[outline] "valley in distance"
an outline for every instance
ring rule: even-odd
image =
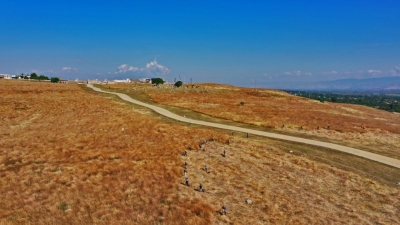
[[[0,80],[0,193],[0,224],[206,224],[400,224],[400,169],[348,154],[320,147],[266,138],[179,122],[155,113],[149,109],[123,101],[115,95],[97,92],[83,84],[69,83],[31,82],[23,80]],[[174,113],[189,118],[306,138],[348,146],[398,159],[400,146],[400,114],[365,106],[317,100],[297,96],[278,90],[248,88],[207,83],[190,85],[186,84],[179,88],[168,85],[137,84],[93,84],[107,92],[126,94],[137,100],[162,107]],[[223,205],[227,208],[225,216],[220,212]],[[198,191],[201,182],[205,192]],[[185,178],[189,179],[190,186],[186,185]]]

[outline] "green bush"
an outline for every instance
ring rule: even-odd
[[[181,87],[183,84],[183,82],[181,81],[177,81],[174,86],[177,87]]]
[[[65,203],[59,205],[59,209],[65,212],[69,207],[69,205]]]
[[[40,80],[50,80],[47,76],[41,75],[37,78]]]
[[[161,78],[152,78],[151,81],[153,85],[157,85],[157,86],[164,83],[164,80]]]
[[[50,79],[52,83],[57,83],[61,80],[57,77],[53,77]]]

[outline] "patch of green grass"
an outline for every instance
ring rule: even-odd
[[[69,204],[65,203],[63,203],[59,205],[59,209],[63,211],[64,213],[68,208],[69,210],[70,205],[69,207]]]

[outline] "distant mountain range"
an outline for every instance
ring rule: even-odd
[[[358,79],[344,79],[329,81],[322,81],[310,84],[305,84],[295,89],[311,90],[332,91],[389,91],[400,92],[400,75],[395,77],[382,77],[378,78]]]

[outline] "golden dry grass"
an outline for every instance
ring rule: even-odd
[[[0,81],[0,186],[0,223],[43,224],[256,224],[400,224],[400,193],[398,188],[385,186],[375,181],[285,152],[274,144],[266,146],[235,137],[230,145],[226,145],[227,135],[214,131],[162,123],[143,114],[134,112],[131,108],[85,92],[77,85]],[[199,142],[214,135],[217,141],[207,143],[205,151],[197,149],[188,152],[188,158],[180,155],[188,145],[195,147]],[[189,162],[188,174],[192,187],[183,186],[183,161]],[[218,214],[223,203],[227,205],[228,213],[225,217]],[[205,194],[194,190],[200,182],[204,184]],[[203,169],[205,163],[209,164],[210,173],[206,173]],[[221,155],[224,148],[228,151],[227,158]],[[251,199],[253,204],[246,204],[245,199]]]
[[[126,84],[108,85],[115,89],[124,89],[128,94],[135,95],[140,92],[144,92],[151,97],[154,101],[162,104],[184,108],[215,117],[238,122],[275,129],[297,135],[305,135],[336,140],[352,146],[389,156],[399,158],[398,150],[400,149],[400,115],[359,105],[322,102],[314,100],[293,96],[281,91],[261,89],[242,88],[225,85],[207,84],[199,84],[199,88],[181,88],[177,89],[152,87],[148,85]],[[360,128],[364,123],[368,129]],[[244,101],[244,105],[239,104]],[[330,130],[326,129],[330,125]]]
[[[187,201],[179,197],[176,192],[179,176],[181,172],[179,154],[190,144],[194,145],[201,138],[211,137],[211,131],[167,125],[137,113],[133,113],[130,109],[100,97],[88,94],[76,85],[20,82],[3,82],[0,91],[1,138],[0,145],[0,190],[1,194],[0,205],[0,221],[41,224],[67,223],[72,224],[92,223],[103,224],[120,224],[137,222],[141,224],[152,224],[156,222],[184,224],[209,224],[211,220],[210,206],[197,200]],[[223,135],[214,134],[218,138],[223,140]]]
[[[399,214],[400,208],[400,193],[398,189],[386,187],[379,183],[333,167],[320,164],[284,151],[277,146],[268,146],[256,144],[245,140],[235,139],[230,146],[211,142],[205,147],[205,151],[189,152],[188,157],[181,157],[189,162],[189,171],[188,175],[196,189],[201,182],[207,192],[202,193],[181,185],[180,190],[186,193],[186,197],[201,198],[213,205],[227,204],[228,209],[228,216],[220,216],[216,209],[215,216],[220,224],[360,224],[398,224],[400,220]],[[209,174],[204,171],[204,165],[209,163]],[[223,149],[227,150],[227,157],[222,156]],[[246,204],[247,199],[251,200],[253,204]]]

